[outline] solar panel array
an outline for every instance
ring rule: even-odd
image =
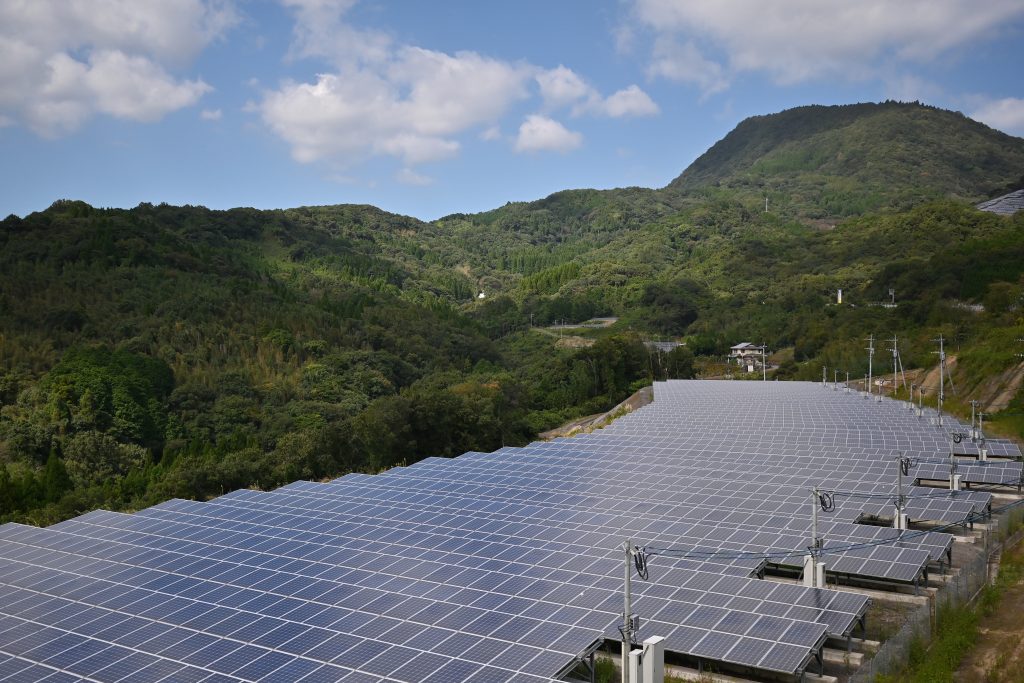
[[[837,490],[835,511],[820,514],[828,571],[865,579],[912,582],[949,555],[952,534],[907,532],[856,522],[891,515],[897,450],[918,454],[920,472],[938,466],[950,447],[937,426],[894,402],[880,403],[808,383],[658,382],[654,403],[593,434],[450,459],[432,458],[376,476],[352,474],[328,483],[298,482],[271,492],[240,490],[207,502],[175,500],[132,514],[96,511],[45,529],[9,524],[0,526],[0,681],[281,681],[537,683],[559,678],[607,640],[618,640],[622,606],[623,541],[628,538],[651,551],[649,580],[633,582],[635,613],[641,617],[640,637],[665,636],[667,649],[679,656],[795,676],[819,655],[827,638],[849,636],[867,610],[867,598],[838,590],[809,588],[759,578],[766,565],[799,567],[810,540],[811,486]],[[990,504],[990,493],[943,492],[906,481],[909,514],[916,520],[958,523]],[[970,464],[1001,483],[1020,474],[1020,462]]]

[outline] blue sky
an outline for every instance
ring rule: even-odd
[[[41,210],[58,198],[82,199],[96,206],[130,207],[142,202],[267,208],[362,202],[425,219],[494,208],[508,201],[532,200],[569,187],[663,186],[745,117],[801,105],[913,99],[962,112],[1008,133],[1024,136],[1024,0],[573,0],[500,3],[473,1],[289,0],[0,0],[0,216]]]

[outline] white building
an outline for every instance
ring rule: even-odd
[[[747,372],[752,372],[761,368],[762,362],[762,347],[753,344],[748,342],[742,342],[731,347],[729,356],[730,362],[734,359],[737,365],[745,368]]]

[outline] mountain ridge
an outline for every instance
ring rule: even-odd
[[[859,374],[866,362],[859,339],[871,331],[899,336],[906,366],[930,364],[932,337],[957,338],[966,380],[1002,373],[1024,331],[1018,305],[1024,295],[1024,213],[1009,218],[979,211],[962,198],[1019,178],[1024,140],[995,138],[962,117],[916,106],[863,106],[840,111],[814,109],[765,119],[778,130],[767,145],[747,140],[766,120],[753,120],[732,141],[716,176],[657,189],[565,190],[539,200],[426,222],[366,205],[313,206],[269,211],[143,204],[131,209],[96,209],[83,202],[59,200],[43,211],[0,221],[0,518],[55,521],[85,509],[139,507],[172,497],[216,495],[218,490],[328,476],[528,441],[536,433],[581,415],[603,412],[650,380],[693,375],[695,357],[708,368],[737,341],[752,340],[787,350],[776,377],[815,379],[822,364]],[[531,328],[600,315],[620,317],[611,328],[581,332],[592,345],[568,348]],[[664,357],[651,353],[641,341],[677,337],[688,344]],[[794,126],[793,117],[841,118],[843,125]],[[898,309],[875,306],[891,286],[898,292]],[[921,130],[904,150],[897,146],[919,121]],[[975,149],[988,149],[975,163],[964,159]],[[851,305],[833,305],[838,287]]]

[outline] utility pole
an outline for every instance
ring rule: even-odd
[[[904,372],[903,371],[901,358],[898,349],[898,338],[894,335],[892,341],[893,347],[889,349],[892,353],[893,361],[893,396],[896,397],[898,377],[902,375],[902,382],[905,389],[907,385]]]
[[[819,587],[817,584],[817,564],[819,544],[818,529],[818,519],[819,493],[817,487],[813,487],[811,493],[812,513],[811,542],[809,560],[805,568],[805,573],[810,572],[810,582],[808,584],[805,576],[805,584],[813,587]]]
[[[983,461],[987,460],[987,454],[986,442],[983,430],[983,421],[985,413],[979,412],[978,416],[979,420],[978,426],[979,460]]]
[[[625,560],[624,571],[624,611],[622,631],[621,670],[621,683],[632,683],[629,679],[629,656],[632,646],[631,586],[631,572],[632,550],[631,539],[626,539],[624,546],[624,556]]]
[[[823,366],[822,369],[823,372],[822,377],[822,386],[826,388],[827,380],[827,366]]]
[[[762,353],[762,361],[763,377],[763,381],[766,381],[767,359],[766,361],[766,344],[762,343],[761,349]]]
[[[957,467],[954,450],[954,443],[952,439],[949,440],[949,454],[950,460],[949,464],[950,468],[949,479],[949,487],[951,491],[959,491],[960,485],[956,472],[957,472]],[[973,428],[973,418],[972,420],[972,430]]]
[[[978,433],[979,431],[976,426],[976,412],[978,401],[973,399],[971,402],[972,411],[971,424],[971,435],[972,443],[978,439]]]
[[[938,411],[937,423],[940,428],[942,427],[942,408],[944,399],[945,369],[945,362],[944,339],[940,333],[940,337],[932,341],[938,341],[939,347],[939,351],[932,353],[937,353],[939,357],[940,385],[937,400],[937,413]]]
[[[906,461],[903,456],[902,452],[898,452],[896,459],[898,472],[897,481],[896,513],[893,526],[897,529],[902,530],[906,530],[906,525],[904,515],[905,502],[903,492],[903,487],[902,482],[904,465]]]
[[[872,333],[867,340],[869,344],[867,348],[869,355],[869,369],[867,381],[868,381],[868,392],[871,393],[871,387],[873,371],[873,358],[875,350],[874,345],[874,338]]]
[[[818,508],[820,504],[825,511],[830,511],[835,508],[829,493],[829,505],[825,507],[825,501],[819,488],[813,486],[811,493],[812,514],[811,519],[811,542],[809,548],[809,552],[804,561],[804,570],[803,585],[808,587],[825,588],[825,565],[819,560],[823,549],[823,540],[818,533]]]
[[[844,386],[844,392],[849,392],[849,371],[847,371],[846,374],[846,378]]]

